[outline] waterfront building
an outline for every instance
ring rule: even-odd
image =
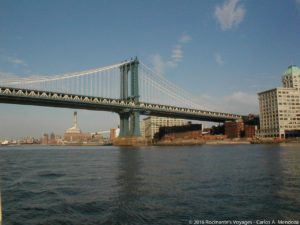
[[[283,87],[279,87],[269,90],[258,93],[259,99],[260,121],[260,128],[259,135],[262,137],[276,137],[281,138],[296,137],[300,137],[300,68],[294,65],[290,65],[284,73],[282,77],[282,81]]]
[[[164,126],[159,128],[159,132],[155,134],[154,138],[157,140],[159,140],[166,139],[170,141],[175,140],[181,140],[188,139],[186,140],[202,139],[202,124],[196,124],[188,123],[187,125],[177,126],[170,126],[164,127]]]
[[[120,130],[119,128],[111,128],[110,131],[110,140],[113,140],[119,136]]]
[[[49,139],[49,135],[45,133],[42,138],[41,143],[44,145],[48,145]]]
[[[85,142],[89,141],[92,137],[91,138],[91,134],[87,133],[82,133],[80,128],[78,126],[77,116],[77,112],[74,112],[73,119],[73,125],[71,128],[67,129],[65,133],[64,134],[64,142],[78,143]]]
[[[105,132],[93,132],[95,133],[90,133],[90,135],[86,134],[87,136],[88,137],[84,140],[87,141],[90,143],[99,144],[103,144],[105,141],[106,137],[104,137]]]
[[[48,134],[44,134],[42,140],[41,144],[48,145],[56,145],[61,143],[61,136],[57,135],[56,136],[54,132],[53,131],[50,135],[50,138]]]
[[[240,138],[244,136],[244,122],[242,121],[226,121],[224,125],[225,133],[225,134],[227,137],[228,138]]]
[[[50,138],[48,143],[51,144],[56,144],[55,135],[53,131],[50,135]]]
[[[148,140],[152,140],[156,132],[157,133],[158,132],[160,127],[161,127],[182,126],[187,124],[185,120],[184,119],[180,119],[164,117],[159,117],[151,116],[146,118],[142,120],[143,125],[141,126],[143,129],[144,130],[140,133],[143,133],[145,138]]]
[[[256,134],[257,128],[258,127],[254,125],[250,125],[246,124],[244,126],[244,134],[245,138],[254,138]]]
[[[145,138],[145,124],[144,120],[141,120],[140,123],[140,133],[143,138]]]

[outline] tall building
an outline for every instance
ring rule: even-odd
[[[71,128],[67,129],[65,133],[64,134],[64,141],[67,142],[73,142],[77,143],[87,141],[91,139],[91,135],[88,133],[82,133],[79,127],[78,128],[77,116],[77,112],[74,112],[73,119],[73,125]]]
[[[78,126],[77,117],[77,112],[75,111],[73,115],[73,126],[71,128],[67,129],[65,133],[68,134],[77,134],[81,133],[81,131]]]
[[[300,137],[300,68],[294,65],[290,65],[283,75],[282,78],[283,87],[279,87],[269,90],[258,93],[259,98],[260,118],[260,128],[259,135],[262,137],[277,137],[281,138],[296,137]]]
[[[152,116],[145,118],[142,122],[142,126],[141,126],[143,129],[141,133],[144,134],[144,137],[149,140],[152,140],[154,136],[154,134],[158,132],[160,127],[164,127],[179,126],[186,125],[186,123],[184,119],[179,119],[164,117],[159,117]]]

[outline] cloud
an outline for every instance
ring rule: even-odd
[[[223,106],[224,110],[234,113],[246,114],[246,115],[250,113],[257,113],[258,111],[258,99],[257,94],[252,94],[241,91],[236,91],[229,95],[225,96],[222,98],[223,102]]]
[[[176,44],[171,51],[171,55],[169,56],[169,60],[164,60],[160,54],[155,54],[151,57],[151,61],[154,68],[158,73],[163,74],[166,68],[174,68],[178,66],[178,63],[182,61],[184,56],[184,52],[183,50],[185,45],[191,41],[192,39],[188,34],[184,34],[180,36]]]
[[[0,80],[6,80],[19,78],[17,75],[13,74],[14,73],[0,71]]]
[[[11,56],[4,54],[2,50],[0,48],[0,60],[6,63],[6,64],[10,64],[14,66],[16,68],[21,69],[23,73],[29,73],[30,71],[28,64],[23,60],[17,57]]]
[[[250,94],[240,91],[236,91],[238,92],[235,92],[228,96],[226,96],[223,98],[227,101],[232,101],[244,104],[251,104],[257,101],[257,96],[255,95]]]
[[[172,50],[172,54],[171,56],[172,60],[176,62],[180,62],[182,60],[183,56],[183,54],[182,45],[176,45],[174,49]]]
[[[179,42],[184,44],[190,42],[192,40],[191,36],[188,35],[188,34],[184,34],[179,38]]]
[[[224,61],[220,53],[215,53],[215,60],[218,65],[223,65],[224,63]]]
[[[165,64],[166,64],[162,58],[160,54],[153,54],[155,55],[151,56],[151,61],[155,71],[159,73],[159,74],[163,74],[165,69]]]
[[[16,57],[7,56],[3,56],[2,54],[2,59],[7,62],[14,65],[14,66],[18,66],[28,68],[28,64],[23,60]]]
[[[7,66],[11,67],[13,66],[14,68],[12,69],[16,69],[20,72],[18,73],[26,74],[30,74],[31,72],[31,70],[28,64],[24,60],[14,56],[8,55],[7,56],[1,48],[0,50],[0,61],[1,61],[7,65]]]
[[[28,67],[27,63],[24,61],[18,58],[14,57],[8,57],[7,56],[6,61],[15,65],[18,66]]]
[[[18,75],[14,73],[8,72],[0,71],[0,84],[4,82],[7,84],[10,82],[20,81],[24,79],[28,81],[29,80],[36,80],[49,78],[47,76],[39,74],[34,74],[26,75],[26,77]]]
[[[215,10],[214,15],[221,27],[222,31],[228,30],[234,27],[237,27],[243,20],[245,16],[246,12],[245,8],[242,6],[237,4],[239,0],[226,0],[222,6],[216,6]]]
[[[247,115],[250,113],[258,114],[258,99],[257,94],[254,94],[241,91],[237,91],[225,96],[216,96],[202,95],[197,98],[203,107],[203,109],[214,111],[233,113],[238,114]]]
[[[185,34],[181,35],[177,42],[177,43],[173,48],[171,52],[171,54],[170,59],[167,61],[166,66],[169,67],[174,68],[178,66],[178,63],[182,61],[184,56],[184,54],[183,50],[184,46],[192,40],[192,39],[188,34]]]

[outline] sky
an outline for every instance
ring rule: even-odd
[[[300,65],[300,0],[294,0],[167,0],[125,0],[85,0],[0,0],[0,79],[16,76],[27,77],[36,74],[51,75],[84,70],[113,64],[136,56],[147,65],[153,68],[172,82],[196,96],[206,108],[220,111],[246,114],[258,112],[257,92],[281,86],[281,76],[290,64]],[[74,110],[69,109],[5,104],[0,104],[0,139],[30,136],[40,137],[44,133],[54,132],[60,135],[72,125],[72,115]],[[79,125],[84,132],[102,131],[119,125],[118,115],[107,112],[96,112],[84,110],[78,110]]]

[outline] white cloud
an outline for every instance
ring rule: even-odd
[[[0,80],[4,80],[13,79],[19,78],[17,75],[13,74],[14,73],[0,71]]]
[[[179,38],[179,42],[182,43],[187,43],[191,41],[192,40],[191,36],[187,35],[189,34],[184,34]]]
[[[0,60],[8,64],[9,64],[13,65],[15,68],[22,69],[20,70],[24,73],[29,73],[30,71],[28,64],[23,60],[19,58],[12,56],[11,56],[4,54],[2,50],[0,48]]]
[[[15,65],[18,65],[26,67],[28,66],[27,63],[26,63],[22,60],[18,58],[15,58],[9,57],[8,56],[7,61]]]
[[[244,104],[251,104],[257,101],[257,96],[255,95],[250,94],[240,91],[236,91],[238,92],[235,92],[230,95],[224,97],[225,100],[228,101],[232,101]]]
[[[174,49],[173,48],[171,57],[173,61],[174,60],[176,62],[180,62],[182,60],[183,56],[183,54],[182,45],[176,45]]]
[[[2,56],[5,60],[6,61],[16,66],[20,66],[28,68],[26,67],[28,67],[27,63],[23,60],[19,58],[15,57],[7,56]]]
[[[178,66],[177,62],[173,61],[170,61],[166,62],[166,67],[171,68],[176,68]]]
[[[248,93],[241,91],[237,91],[228,95],[219,97],[215,96],[203,95],[199,97],[198,98],[202,104],[204,109],[215,111],[234,113],[238,114],[247,115],[250,113],[254,113],[254,114],[258,113],[258,99],[257,94]]]
[[[179,38],[176,45],[175,45],[171,51],[170,59],[168,60],[164,60],[161,56],[160,54],[155,54],[151,57],[151,61],[153,66],[155,70],[161,74],[163,74],[166,68],[174,68],[178,66],[178,63],[182,61],[184,56],[184,52],[183,49],[186,44],[192,40],[192,39],[188,34],[184,34],[179,37]]]
[[[215,60],[218,65],[223,65],[224,63],[224,61],[220,53],[215,53]]]
[[[8,82],[17,80],[19,81],[23,79],[29,80],[27,79],[34,79],[36,80],[48,77],[43,75],[38,74],[34,74],[28,75],[25,77],[20,76],[13,73],[9,72],[0,71],[0,85],[2,81],[3,82]]]
[[[234,27],[234,26],[238,26],[243,20],[246,13],[246,11],[244,7],[240,5],[238,5],[238,0],[226,0],[222,6],[216,6],[214,14],[217,20],[220,25],[222,30],[228,30]]]
[[[165,64],[166,64],[162,58],[160,54],[156,54],[150,57],[152,58],[150,59],[155,71],[159,73],[159,74],[163,74],[165,69]]]
[[[258,111],[258,99],[257,94],[252,94],[241,91],[238,91],[223,97],[224,105],[224,109],[229,111],[229,112],[245,114],[253,113],[257,113]]]

